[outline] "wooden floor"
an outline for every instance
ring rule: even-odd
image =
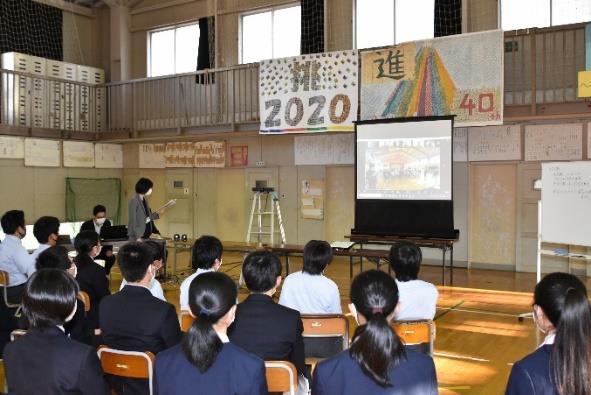
[[[441,268],[424,266],[420,278],[438,285],[440,295],[435,319],[437,330],[435,345],[435,361],[441,394],[503,394],[512,363],[533,351],[542,339],[531,319],[527,318],[522,322],[518,321],[518,314],[531,311],[532,291],[535,284],[535,275],[526,273],[458,269],[454,269],[454,287],[439,285],[441,281]],[[325,273],[339,285],[343,310],[347,312],[348,295],[350,283],[348,260],[336,259]],[[235,280],[239,279],[242,254],[225,254],[221,269]],[[178,283],[172,282],[163,285],[167,299],[179,309],[179,296]],[[182,253],[178,256],[180,281],[192,272],[186,267],[189,257],[187,253]],[[113,291],[118,290],[121,278],[116,266],[112,272],[111,286]],[[290,259],[290,271],[301,269],[301,259]],[[239,294],[240,301],[249,293],[242,287]],[[365,263],[364,269],[372,268],[371,263]],[[0,366],[0,388],[3,372]],[[586,279],[587,287],[591,286],[591,280]],[[360,271],[358,265],[353,273]],[[351,318],[351,329],[355,323]],[[382,265],[382,270],[388,269]]]

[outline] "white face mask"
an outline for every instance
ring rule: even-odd
[[[146,194],[144,195],[149,196],[152,194],[152,188],[150,188],[146,193]]]
[[[95,219],[97,225],[103,225],[106,220],[106,218],[97,218],[99,219]]]
[[[77,274],[77,267],[73,262],[69,270],[68,268],[68,273],[74,278],[76,278]]]
[[[66,319],[65,322],[67,322],[71,321],[75,314],[77,309],[77,305],[78,301],[76,299],[76,303],[73,310],[70,314]]]

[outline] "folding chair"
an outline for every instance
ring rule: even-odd
[[[349,324],[347,319],[343,314],[305,315],[301,315],[301,317],[304,329],[303,333],[306,357],[306,364],[311,366],[313,371],[316,364],[323,359],[330,357],[348,348],[349,344]]]
[[[25,335],[26,335],[27,331],[25,330],[20,329],[16,329],[12,331],[10,335],[10,340],[11,342],[19,339]]]
[[[80,291],[77,296],[78,300],[80,300],[83,304],[85,313],[88,313],[90,310],[91,306],[90,302],[90,298],[88,294],[84,291]]]
[[[16,304],[8,302],[8,293],[9,275],[6,271],[2,270],[0,270],[0,287],[2,287],[3,291],[3,296],[4,302],[7,308],[12,309],[21,307],[20,306],[20,304]]]
[[[186,332],[187,332],[193,323],[195,318],[192,316],[190,312],[181,309],[181,313],[179,315],[179,321],[181,329],[181,331]]]
[[[287,392],[291,395],[295,395],[298,384],[297,370],[291,362],[285,361],[265,361],[267,385],[269,392],[279,392],[283,393]]]
[[[116,376],[128,378],[148,379],[149,383],[149,394],[153,395],[153,368],[155,357],[151,352],[141,352],[117,350],[104,346],[100,346],[97,352],[104,373]]]
[[[433,356],[435,335],[436,330],[435,327],[435,323],[431,320],[411,320],[407,321],[396,321],[391,324],[393,328],[406,345],[431,356]]]

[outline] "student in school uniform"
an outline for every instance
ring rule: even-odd
[[[547,335],[537,350],[513,365],[506,390],[506,395],[538,395],[542,394],[563,395],[576,395],[591,394],[591,310],[585,286],[577,277],[566,273],[552,273],[547,275],[536,285],[534,293],[533,316],[538,329]]]
[[[297,310],[302,314],[341,314],[342,311],[339,291],[336,283],[324,275],[325,268],[331,263],[333,257],[332,248],[326,241],[312,240],[305,245],[303,253],[303,270],[288,275],[283,283],[281,294],[279,300],[279,304]]]
[[[110,295],[109,282],[104,268],[93,260],[100,254],[101,246],[99,236],[95,231],[82,231],[75,237],[74,244],[77,255],[74,260],[78,270],[77,279],[80,288],[89,295],[90,303],[90,310],[87,315],[88,325],[93,329],[98,329],[99,304],[105,296]]]
[[[31,257],[35,262],[38,256],[44,251],[49,248],[56,245],[59,237],[59,231],[60,223],[58,218],[50,216],[43,216],[36,221],[33,227],[33,233],[39,244],[38,248],[31,253]]]
[[[127,280],[127,285],[119,292],[104,298],[100,303],[99,318],[104,344],[115,349],[131,351],[149,351],[155,354],[178,344],[181,340],[181,331],[177,315],[174,306],[153,296],[148,287],[155,276],[156,270],[153,264],[153,255],[149,247],[142,242],[130,242],[119,249],[118,260],[123,277]],[[109,385],[116,393],[130,395],[134,394],[141,395],[146,394],[148,390],[148,381],[141,379],[130,379],[108,376]]]
[[[78,287],[72,276],[59,269],[43,269],[33,274],[26,286],[23,297],[23,311],[31,325],[26,335],[8,344],[4,352],[4,362],[8,393],[13,394],[33,394],[56,395],[70,394],[107,395],[108,392],[95,348],[83,344],[69,338],[64,331],[64,326],[74,315],[76,311]]]
[[[102,237],[102,231],[111,227],[112,225],[111,221],[106,218],[107,212],[106,207],[100,204],[93,207],[93,218],[82,223],[80,231],[94,231]],[[105,270],[107,275],[109,275],[111,268],[115,264],[116,258],[111,249],[101,250],[101,253],[95,259],[100,259],[105,261]]]
[[[352,281],[350,294],[351,302],[350,309],[358,324],[350,348],[318,364],[315,370],[311,395],[356,395],[360,394],[385,395],[437,395],[437,381],[434,363],[431,357],[411,350],[406,350],[402,342],[390,325],[398,300],[398,289],[395,281],[385,273],[377,270],[370,270],[361,273]]]
[[[422,258],[422,254],[420,248],[413,243],[407,242],[399,242],[391,247],[389,255],[389,259],[391,267],[395,274],[396,282],[399,292],[399,307],[393,318],[398,321],[422,319],[433,319],[435,315],[438,296],[437,288],[432,284],[418,279]]]
[[[236,308],[237,289],[235,283],[224,273],[209,272],[200,275],[192,281],[189,291],[190,312],[196,318],[180,344],[157,355],[155,367],[155,393],[161,395],[210,394],[263,395],[267,394],[267,387],[264,361],[231,343],[226,332],[234,319]]]
[[[163,245],[153,240],[147,240],[143,242],[150,250],[152,254],[153,258],[152,265],[157,272],[163,265],[164,255],[164,250]],[[155,277],[148,286],[148,288],[153,296],[161,300],[166,302],[166,300],[161,284]],[[120,290],[122,290],[128,283],[125,278],[121,281]]]
[[[203,273],[220,270],[219,269],[222,263],[223,246],[220,240],[214,236],[204,235],[197,239],[194,243],[192,250],[191,264],[195,272],[188,277],[181,283],[180,290],[180,310],[189,311],[189,287],[194,278]]]

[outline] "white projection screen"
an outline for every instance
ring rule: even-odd
[[[356,165],[357,199],[392,200],[448,201],[452,199],[452,143],[453,123],[452,119],[438,119],[417,121],[382,123],[366,123],[357,125],[356,150]]]

